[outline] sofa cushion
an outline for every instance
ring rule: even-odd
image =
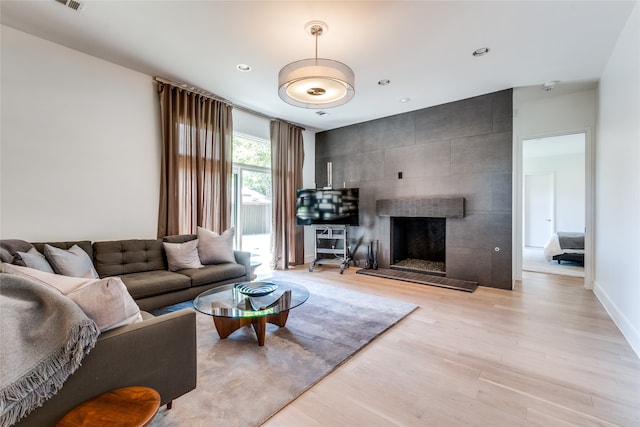
[[[44,255],[39,252],[35,248],[31,248],[26,252],[17,251],[15,255],[13,260],[13,264],[27,267],[50,273],[54,273],[54,270],[46,259]]]
[[[93,246],[95,267],[100,277],[111,276],[121,276],[127,274],[157,270],[167,270],[167,265],[161,240],[149,239],[133,239],[131,240],[123,240],[94,242]]]
[[[232,227],[226,230],[220,235],[211,231],[198,226],[197,233],[199,243],[198,247],[198,251],[201,262],[206,265],[210,264],[229,263],[235,262],[233,247],[234,228]]]
[[[140,272],[122,275],[120,276],[125,284],[130,294],[136,299],[153,296],[191,287],[191,279],[185,275],[165,270],[153,270],[155,271]]]
[[[246,272],[243,265],[235,263],[223,263],[225,264],[205,265],[204,267],[196,269],[187,269],[181,270],[177,273],[187,276],[191,279],[191,286],[199,286],[216,282],[238,278],[238,282],[244,280]]]
[[[44,248],[44,254],[47,260],[55,272],[62,275],[74,277],[89,278],[99,278],[92,261],[88,254],[77,245],[74,245],[68,250],[55,247],[45,243]]]
[[[117,327],[141,321],[142,319],[139,308],[129,293],[119,277],[112,277],[101,279],[73,277],[50,273],[26,267],[6,264],[3,267],[3,272],[29,278],[55,289],[75,302],[89,318],[96,323],[101,332],[107,331]]]
[[[171,271],[176,271],[189,268],[198,268],[202,267],[198,253],[198,239],[182,243],[174,243],[162,242],[166,253],[168,266]]]

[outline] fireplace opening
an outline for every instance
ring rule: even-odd
[[[390,217],[391,234],[390,263],[390,268],[433,274],[445,277],[446,269],[446,219],[433,217]]]

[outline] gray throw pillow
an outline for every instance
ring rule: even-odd
[[[49,263],[44,256],[35,248],[31,248],[26,252],[18,251],[15,255],[13,260],[13,264],[27,267],[50,273],[54,273],[54,271]]]
[[[26,252],[33,248],[32,244],[20,239],[0,239],[0,260],[3,262],[11,263],[17,251]]]
[[[198,249],[200,260],[203,264],[236,263],[233,247],[234,228],[232,227],[226,230],[220,235],[212,231],[207,230],[201,227],[197,227],[197,234],[199,242]]]
[[[191,268],[199,268],[203,267],[198,256],[197,246],[198,248],[198,239],[182,243],[173,243],[163,242],[163,244],[167,257],[168,266],[171,271],[176,271]]]
[[[120,277],[108,277],[101,279],[72,277],[43,272],[38,270],[7,264],[2,264],[2,273],[14,274],[34,280],[56,289],[79,305],[85,314],[90,318],[95,321],[99,329],[103,332],[125,325],[142,321],[142,317],[138,306],[132,298]]]
[[[89,278],[99,278],[91,259],[87,253],[77,245],[73,245],[69,250],[60,249],[45,243],[44,250],[44,254],[47,260],[57,274],[74,277]]]

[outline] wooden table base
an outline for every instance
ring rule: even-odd
[[[288,318],[289,310],[288,310],[275,314],[266,316],[249,318],[236,318],[218,317],[214,316],[213,319],[216,329],[221,339],[227,338],[230,334],[244,326],[251,324],[255,330],[258,340],[259,346],[264,346],[266,330],[266,323],[274,324],[280,327],[284,327]]]

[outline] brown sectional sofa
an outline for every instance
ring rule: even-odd
[[[149,239],[137,239],[91,242],[87,241],[53,242],[31,243],[42,254],[46,243],[66,250],[77,244],[90,256],[100,277],[115,276],[121,277],[131,295],[141,309],[147,311],[192,299],[205,290],[225,284],[250,280],[250,252],[234,251],[236,263],[208,265],[198,269],[187,269],[176,272],[169,271],[162,241],[173,243],[180,243],[196,239],[195,235],[167,236],[163,240]]]
[[[160,392],[162,405],[167,404],[196,387],[196,344],[195,311],[187,309],[155,317],[146,311],[189,300],[206,290],[224,284],[250,280],[250,256],[248,252],[234,251],[237,263],[210,265],[197,269],[189,269],[173,272],[168,270],[166,257],[161,240],[149,239],[136,239],[96,242],[85,241],[65,242],[50,242],[52,246],[69,250],[75,243],[90,256],[100,277],[120,276],[142,311],[143,321],[115,329],[101,334],[95,347],[82,361],[82,365],[66,382],[57,394],[20,421],[17,426],[36,426],[55,425],[64,414],[80,403],[98,394],[115,388],[133,385],[150,386]],[[163,238],[167,242],[178,243],[195,239],[196,235],[182,235]],[[42,253],[45,242],[31,244]]]

